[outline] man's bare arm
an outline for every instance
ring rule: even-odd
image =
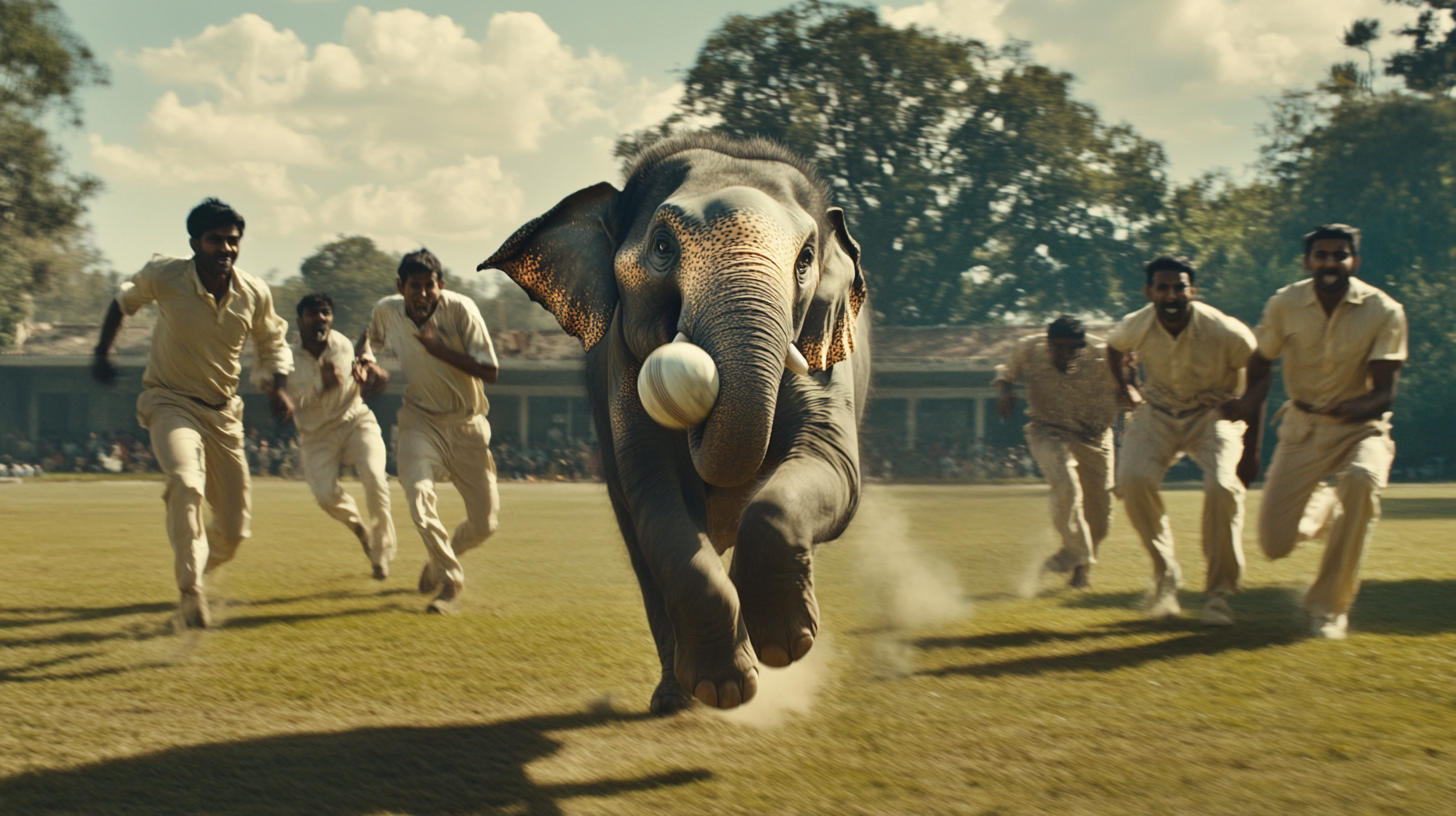
[[[1014,385],[1007,380],[998,380],[994,383],[998,387],[997,412],[1002,420],[1010,420],[1013,414],[1016,400]]]
[[[1107,350],[1109,367],[1117,384],[1117,401],[1122,411],[1133,411],[1143,400],[1141,392],[1129,376],[1129,367],[1127,358],[1123,353],[1109,346]]]
[[[94,350],[92,373],[97,380],[108,384],[114,381],[118,372],[110,360],[110,354],[116,338],[123,323],[124,316],[119,304],[113,300],[110,304],[104,319],[97,345]]]
[[[1272,363],[1256,350],[1252,352],[1246,365],[1246,390],[1242,397],[1226,402],[1219,408],[1224,418],[1231,421],[1244,421],[1247,425],[1243,440],[1243,452],[1235,472],[1246,487],[1257,479],[1262,465],[1262,431],[1265,424],[1265,404],[1272,382]]]

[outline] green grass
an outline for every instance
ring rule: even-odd
[[[1234,599],[1237,627],[1207,631],[1195,622],[1200,595],[1184,592],[1185,618],[1150,624],[1137,614],[1149,560],[1120,516],[1086,595],[1044,581],[1036,598],[1020,597],[1053,544],[1042,490],[1033,486],[873,487],[846,539],[818,551],[817,572],[825,635],[803,666],[765,673],[760,698],[731,718],[700,710],[665,720],[643,715],[658,671],[636,587],[600,485],[503,485],[500,534],[467,558],[466,613],[450,618],[427,616],[413,586],[424,552],[395,489],[402,551],[394,578],[377,585],[350,535],[316,508],[302,483],[264,480],[255,485],[253,536],[209,590],[224,626],[202,634],[175,635],[171,622],[176,599],[157,481],[0,484],[0,813],[548,814],[553,813],[1449,813],[1456,793],[1456,485],[1391,487],[1345,643],[1307,640],[1296,600],[1318,561],[1318,547],[1271,564],[1250,539],[1247,591]],[[1167,492],[1189,586],[1201,584],[1197,491]],[[448,486],[441,501],[448,524],[462,512]]]

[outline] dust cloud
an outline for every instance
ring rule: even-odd
[[[880,492],[866,492],[855,520],[855,537],[863,543],[854,548],[862,581],[871,588],[865,599],[875,605],[879,617],[878,634],[870,652],[881,676],[902,676],[912,671],[914,650],[907,640],[915,630],[961,618],[970,613],[970,605],[964,596],[953,568],[919,551],[911,534],[909,519],[902,505],[893,496]]]
[[[830,676],[829,666],[834,656],[832,638],[828,633],[821,631],[808,655],[784,668],[769,668],[760,664],[758,689],[753,699],[745,705],[726,711],[712,711],[715,715],[731,723],[756,728],[770,728],[778,726],[790,715],[808,713],[819,691]]]

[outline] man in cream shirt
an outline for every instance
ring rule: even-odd
[[[296,402],[294,418],[299,438],[305,478],[321,509],[350,529],[360,541],[377,581],[386,578],[396,550],[396,536],[391,514],[390,490],[385,469],[387,451],[377,419],[361,398],[360,383],[378,382],[388,378],[371,356],[356,361],[354,346],[345,335],[332,330],[333,304],[327,294],[307,294],[296,307],[300,341],[294,348],[296,368],[290,386]],[[338,479],[341,464],[353,465],[363,487],[371,522],[366,529],[354,500],[342,489]]]
[[[1030,451],[1049,483],[1051,518],[1063,545],[1045,563],[1045,570],[1072,573],[1070,587],[1090,589],[1090,571],[1110,523],[1114,450],[1112,428],[1119,412],[1117,383],[1106,366],[1107,345],[1098,337],[1086,334],[1079,320],[1064,315],[1051,323],[1046,333],[1025,337],[1017,346],[1007,364],[997,367],[998,411],[1003,420],[1011,417],[1015,402],[1014,384],[1024,382],[1027,388],[1029,422],[1024,429]]]
[[[475,302],[468,297],[445,290],[441,263],[425,248],[404,256],[398,270],[398,295],[384,298],[373,309],[370,326],[355,348],[362,363],[372,347],[392,346],[408,382],[399,414],[398,469],[413,520],[430,555],[419,580],[420,593],[439,592],[426,609],[434,613],[451,613],[465,582],[459,556],[482,543],[497,529],[498,499],[495,464],[489,451],[490,427],[486,417],[489,407],[481,382],[495,382],[499,368],[493,345]],[[465,504],[466,516],[448,537],[436,509],[435,480],[445,478],[453,481]]]
[[[1253,333],[1240,321],[1196,299],[1195,270],[1186,259],[1161,256],[1146,264],[1144,294],[1150,304],[1126,316],[1109,334],[1110,363],[1124,390],[1141,403],[1130,417],[1123,436],[1116,482],[1130,521],[1153,559],[1154,590],[1147,610],[1153,619],[1179,614],[1176,590],[1181,577],[1170,524],[1158,489],[1168,469],[1185,453],[1204,473],[1202,541],[1207,568],[1205,588],[1208,598],[1200,619],[1207,625],[1230,625],[1235,621],[1225,596],[1238,591],[1244,563],[1241,537],[1246,487],[1237,474],[1247,425],[1224,418],[1221,407],[1243,392],[1245,364],[1255,345]],[[1124,354],[1136,352],[1146,380],[1140,389],[1128,380],[1122,365]]]
[[[285,340],[287,324],[275,314],[269,285],[235,267],[245,225],[244,218],[218,199],[207,199],[189,214],[187,222],[192,258],[156,257],[121,286],[105,317],[93,364],[93,375],[107,383],[117,374],[108,357],[124,318],[149,303],[158,303],[159,313],[137,408],[139,424],[150,432],[152,450],[167,479],[163,497],[167,510],[167,532],[173,551],[183,625],[203,629],[211,623],[202,576],[233,558],[240,543],[250,532],[250,478],[243,448],[242,401],[236,393],[241,371],[240,358],[246,339],[254,340],[257,368],[272,380],[265,382],[274,418],[284,422],[294,409],[286,388],[294,358]],[[212,509],[212,520],[204,526],[203,499]]]
[[[1284,558],[1301,542],[1328,528],[1329,536],[1319,571],[1303,602],[1314,636],[1342,640],[1346,635],[1349,611],[1359,588],[1358,571],[1369,536],[1380,514],[1379,492],[1387,482],[1395,451],[1390,422],[1399,369],[1407,355],[1407,326],[1402,306],[1382,291],[1358,279],[1360,230],[1341,224],[1321,226],[1305,236],[1303,265],[1312,277],[1280,289],[1268,302],[1257,330],[1258,350],[1249,358],[1249,392],[1230,410],[1249,420],[1257,416],[1270,387],[1271,361],[1283,357],[1283,377],[1289,400],[1281,409],[1276,451],[1266,479],[1259,521],[1261,547],[1270,558]],[[1322,481],[1333,474],[1337,481],[1333,503],[1325,493],[1316,495]]]

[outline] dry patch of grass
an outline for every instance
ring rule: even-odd
[[[1439,813],[1456,800],[1456,486],[1390,488],[1346,643],[1306,640],[1296,598],[1318,562],[1317,548],[1271,564],[1249,540],[1248,591],[1234,599],[1237,627],[1208,631],[1195,622],[1200,595],[1186,591],[1184,619],[1152,624],[1137,609],[1149,561],[1124,521],[1116,522],[1088,594],[1037,581],[1035,566],[1053,547],[1042,490],[1034,487],[874,487],[847,537],[820,550],[816,570],[826,635],[804,666],[766,673],[761,697],[730,718],[700,711],[665,720],[642,715],[658,672],[640,601],[602,488],[588,485],[503,485],[502,532],[467,558],[467,612],[452,618],[427,617],[413,586],[424,553],[396,491],[402,554],[392,579],[376,584],[350,535],[313,505],[303,484],[263,480],[255,486],[254,534],[210,591],[225,623],[218,631],[178,636],[170,623],[176,600],[156,481],[0,484],[0,813],[975,813]],[[1198,492],[1167,493],[1189,586],[1200,585]],[[462,512],[448,487],[441,502],[448,522]]]

